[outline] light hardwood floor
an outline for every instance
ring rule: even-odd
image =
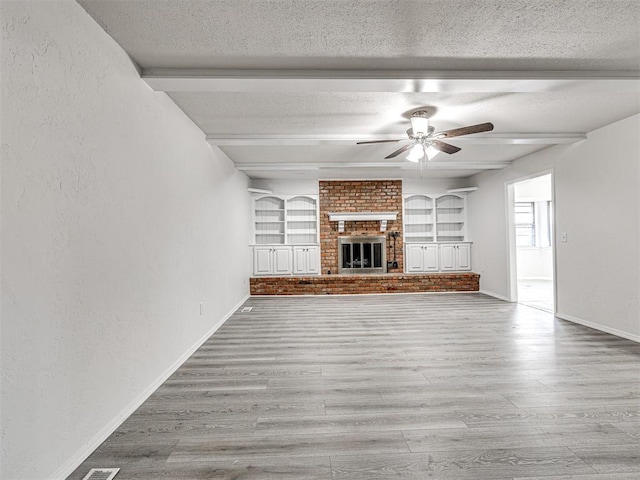
[[[122,467],[117,479],[180,479],[359,480],[422,479],[636,480],[640,478],[640,344],[557,319],[542,310],[503,302],[480,294],[420,294],[367,296],[250,298],[245,305],[254,307],[251,313],[236,313],[69,478],[79,480],[93,467]]]

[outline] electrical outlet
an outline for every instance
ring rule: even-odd
[[[204,302],[200,302],[200,315],[203,315],[204,309]]]
[[[568,239],[567,237],[567,233],[566,232],[562,232],[560,236],[561,236],[561,242],[566,243],[567,243]]]

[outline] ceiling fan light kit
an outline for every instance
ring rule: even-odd
[[[419,144],[415,144],[411,149],[409,153],[405,159],[411,162],[418,163],[424,156],[424,150],[423,146]]]
[[[411,162],[417,163],[424,159],[431,161],[440,151],[435,148],[430,144],[416,143],[411,149],[409,153],[405,159]]]
[[[409,150],[406,160],[415,163],[421,163],[421,167],[428,161],[432,160],[438,153],[443,152],[449,154],[454,154],[462,149],[439,140],[445,138],[449,138],[476,133],[491,131],[494,127],[492,123],[484,123],[435,133],[435,128],[429,124],[428,112],[425,110],[417,110],[412,115],[410,119],[411,123],[411,128],[407,130],[407,135],[408,139],[380,140],[357,142],[357,144],[368,144],[407,141],[412,142],[401,147],[384,158],[387,159],[393,158]]]

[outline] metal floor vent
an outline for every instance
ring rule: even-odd
[[[241,309],[241,313],[247,313],[252,311],[253,307],[244,307]]]
[[[112,480],[116,476],[120,469],[121,468],[94,468],[89,471],[87,475],[82,480]]]

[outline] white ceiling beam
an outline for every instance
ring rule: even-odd
[[[446,92],[451,93],[474,92],[547,92],[568,90],[590,92],[603,92],[640,91],[640,75],[636,72],[616,71],[444,71],[398,70],[394,71],[296,70],[222,70],[200,69],[142,69],[142,77],[155,91],[180,92],[406,92]]]
[[[286,162],[288,163],[235,163],[236,169],[240,171],[279,171],[339,169],[352,168],[362,169],[381,168],[420,169],[420,165],[416,163],[399,161],[391,162],[331,162],[319,164]],[[510,165],[510,162],[428,162],[426,167],[427,169],[466,170],[476,170],[501,169]]]
[[[215,135],[211,134],[206,137],[210,144],[220,146],[304,146],[327,145],[354,145],[359,141],[403,139],[404,135],[392,134],[369,134],[355,135],[351,134],[315,135],[245,135],[241,134],[223,135]],[[586,133],[497,133],[495,134],[481,134],[452,138],[446,140],[455,144],[473,145],[550,145],[574,143],[586,139]]]

